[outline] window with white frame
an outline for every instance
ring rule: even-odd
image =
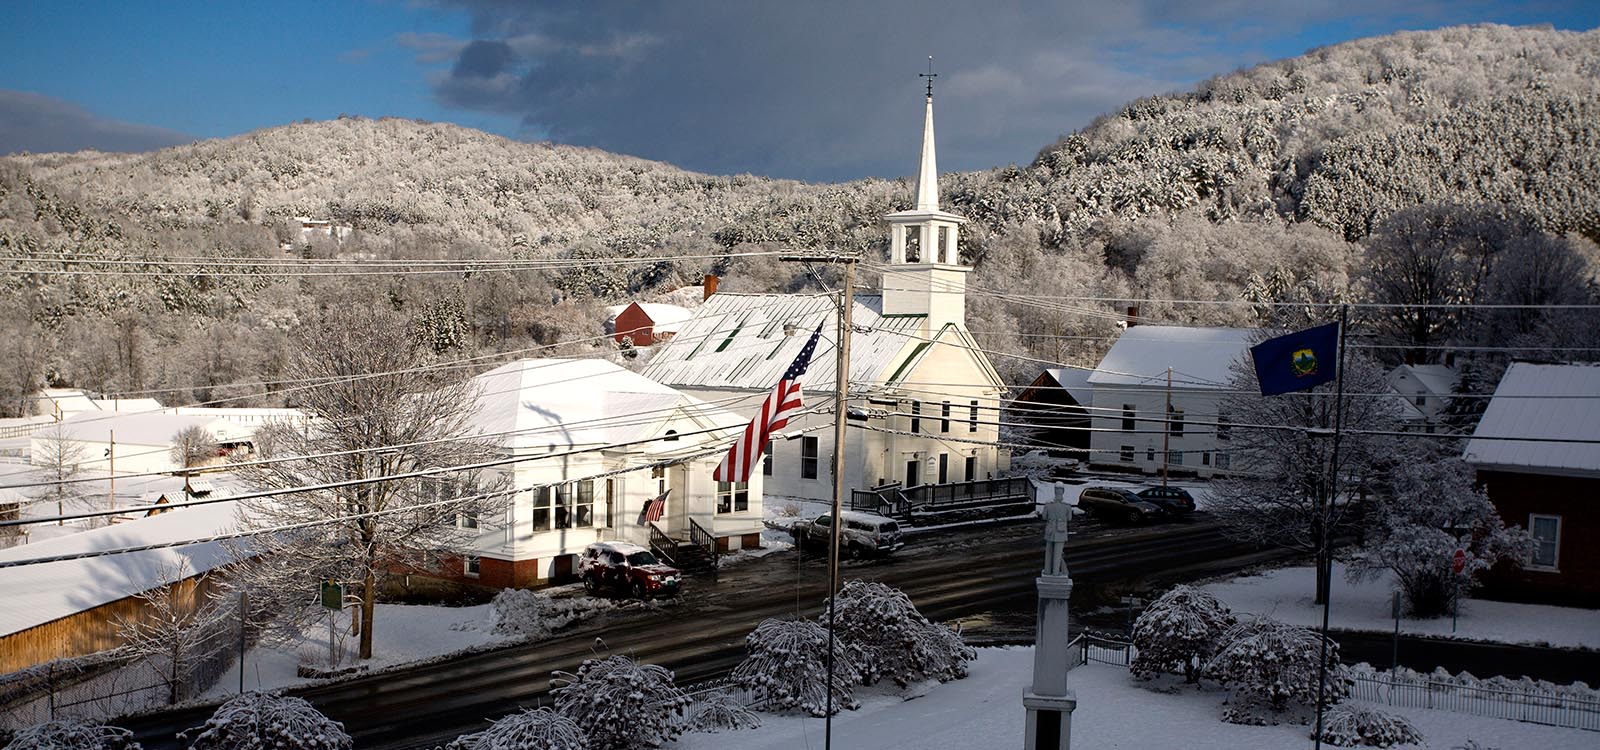
[[[1231,458],[1229,453],[1221,451],[1215,453],[1215,467],[1220,470],[1228,470],[1231,466]]]
[[[950,429],[951,413],[951,406],[950,402],[946,401],[941,403],[940,433],[948,433]]]
[[[481,569],[481,559],[477,556],[466,556],[464,560],[464,574],[468,577],[475,578],[479,577]]]
[[[1529,520],[1529,531],[1534,543],[1532,556],[1529,567],[1544,570],[1556,570],[1559,562],[1559,545],[1561,516],[1531,514]]]
[[[911,401],[911,414],[908,432],[915,433],[920,433],[920,427],[921,401]]]
[[[969,406],[969,412],[968,429],[969,433],[974,433],[978,432],[979,414],[979,400],[971,400]]]
[[[1170,466],[1182,466],[1184,463],[1184,455],[1182,451],[1176,450],[1169,450],[1167,453],[1167,464]]]
[[[1135,457],[1135,450],[1134,446],[1128,445],[1121,445],[1119,452],[1119,460],[1122,462],[1133,462]]]
[[[819,439],[814,436],[803,436],[801,440],[801,475],[803,479],[818,479],[819,450]]]
[[[1136,412],[1134,404],[1124,404],[1122,410],[1121,430],[1125,432],[1132,432],[1136,430]]]
[[[717,485],[717,513],[731,513],[749,511],[749,491],[747,482],[732,483],[719,481]]]

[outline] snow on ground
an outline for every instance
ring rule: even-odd
[[[1521,644],[1546,644],[1559,647],[1600,648],[1600,610],[1467,599],[1462,603],[1457,630],[1452,634],[1450,617],[1431,620],[1401,619],[1402,633]],[[1284,568],[1203,586],[1235,611],[1270,616],[1283,621],[1307,627],[1321,625],[1321,608],[1313,604],[1314,569],[1309,566]],[[1394,585],[1391,577],[1351,584],[1344,575],[1344,566],[1336,563],[1331,599],[1330,626],[1336,629],[1392,632],[1391,598]]]
[[[1025,713],[1020,699],[1031,678],[1032,648],[981,649],[967,680],[921,686],[902,696],[876,687],[863,692],[861,709],[839,713],[833,721],[833,741],[836,748],[947,750],[1021,747]],[[1123,667],[1092,664],[1074,669],[1069,682],[1077,694],[1078,707],[1073,716],[1072,737],[1075,747],[1110,749],[1181,748],[1188,750],[1233,750],[1306,747],[1310,744],[1308,727],[1294,725],[1259,727],[1226,724],[1219,719],[1223,692],[1183,690],[1168,694],[1140,687]],[[1432,710],[1382,708],[1410,719],[1423,733],[1430,748],[1461,747],[1470,739],[1484,748],[1560,750],[1590,750],[1598,737],[1593,733]],[[763,727],[741,733],[689,734],[663,747],[685,750],[721,750],[730,746],[750,750],[817,748],[822,746],[823,719],[790,715],[761,714]]]

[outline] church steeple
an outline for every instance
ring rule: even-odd
[[[927,332],[935,332],[948,323],[960,324],[964,319],[965,276],[971,269],[961,265],[959,250],[959,227],[967,221],[961,216],[941,210],[939,203],[938,173],[933,118],[933,74],[930,57],[929,73],[918,74],[927,80],[924,111],[921,156],[916,189],[916,203],[913,209],[889,214],[885,217],[891,225],[890,266],[884,281],[884,311],[889,314],[926,316]]]

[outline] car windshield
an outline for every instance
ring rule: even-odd
[[[649,551],[638,551],[627,556],[627,560],[631,566],[647,566],[657,564],[657,559]]]

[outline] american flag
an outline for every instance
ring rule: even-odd
[[[671,490],[669,488],[658,496],[646,502],[638,520],[637,525],[641,526],[658,521],[662,518],[667,497]]]
[[[721,482],[747,482],[754,466],[760,462],[763,451],[773,433],[787,425],[789,416],[802,407],[802,399],[800,377],[805,374],[817,345],[823,327],[819,324],[798,355],[763,402],[758,413],[746,427],[742,435],[732,446],[712,475],[715,480]]]

